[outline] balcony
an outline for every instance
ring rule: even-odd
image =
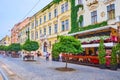
[[[42,41],[47,39],[49,35],[47,35],[41,34],[40,37],[41,42]]]

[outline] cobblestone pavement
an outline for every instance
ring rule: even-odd
[[[9,79],[14,80],[120,80],[120,69],[116,70],[118,71],[113,71],[106,69],[98,69],[100,68],[86,66],[73,64],[68,64],[68,67],[76,69],[76,71],[68,72],[64,72],[56,71],[55,68],[60,67],[64,67],[65,65],[65,63],[61,62],[46,61],[43,59],[39,59],[38,61],[34,62],[27,62],[23,61],[19,58],[12,58],[6,57],[4,58],[1,54],[0,57],[0,66],[3,65],[4,65],[8,68],[8,72],[11,72],[11,76],[10,74],[9,77],[14,77]]]

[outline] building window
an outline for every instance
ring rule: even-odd
[[[32,32],[31,35],[31,39],[34,40],[34,32]]]
[[[82,0],[78,0],[78,4],[82,4]]]
[[[54,17],[57,17],[57,9],[55,9],[54,12]]]
[[[65,5],[65,11],[69,10],[68,9],[68,2],[66,2]]]
[[[42,30],[40,30],[40,36],[42,34]]]
[[[36,31],[36,36],[35,36],[37,40],[38,38],[38,31]]]
[[[83,21],[78,23],[79,27],[83,27],[83,23],[84,25]]]
[[[97,22],[97,11],[93,11],[92,13],[91,11],[91,20],[92,24],[98,23]]]
[[[51,20],[51,11],[49,14],[49,20]]]
[[[32,23],[32,30],[34,27],[34,23]]]
[[[46,28],[44,28],[44,35],[46,35]]]
[[[109,4],[111,5],[107,6],[107,13],[108,19],[114,19],[115,17],[115,5],[113,4]]]
[[[40,30],[40,34],[39,32],[40,35],[40,39],[42,36],[42,30]]]
[[[65,25],[63,20],[62,22],[62,30],[60,31],[65,31]]]
[[[42,24],[42,18],[40,18],[40,24]]]
[[[54,33],[57,33],[58,31],[58,25],[56,23],[54,26]]]
[[[62,4],[61,7],[61,13],[64,13],[64,4]]]
[[[38,20],[35,21],[35,25],[37,28],[38,24]]]
[[[69,30],[69,20],[66,20],[65,22],[66,30]]]
[[[84,25],[84,16],[82,15],[78,17],[80,18],[78,20],[80,21],[78,23],[79,27],[83,27]]]
[[[51,26],[49,26],[49,35],[51,35]]]
[[[44,22],[46,22],[46,16],[44,16]]]

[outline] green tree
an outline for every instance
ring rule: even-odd
[[[1,51],[4,51],[4,47],[6,46],[1,45],[0,48]]]
[[[119,60],[118,64],[118,67],[120,67],[120,44],[119,42],[116,46],[116,52],[118,56],[118,62]]]
[[[17,52],[22,50],[21,45],[18,43],[13,43],[9,45],[6,49],[6,50],[13,51]]]
[[[105,65],[106,61],[105,55],[106,55],[105,47],[103,39],[101,37],[100,41],[99,50],[98,48],[99,55],[98,53],[99,61],[100,66],[101,65]]]
[[[59,43],[55,43],[54,45],[53,43],[52,52],[52,58],[54,59],[58,59],[59,57],[60,51],[57,49],[61,46],[60,45]]]
[[[31,52],[32,51],[36,51],[39,47],[39,46],[38,42],[34,41],[30,41],[28,38],[24,44],[23,44],[22,48],[27,51]]]
[[[116,47],[115,45],[112,49],[111,58],[111,65],[117,65],[117,58],[116,51]]]
[[[80,41],[71,36],[59,36],[58,38],[59,42],[54,44],[52,50],[52,51],[54,55],[57,54],[64,53],[69,55],[70,54],[78,54],[83,52],[83,47],[82,49]],[[66,64],[65,68],[67,68],[67,64],[69,57],[69,56],[65,58],[66,62]]]
[[[116,46],[116,51],[119,56],[120,54],[120,44],[119,42]]]
[[[53,2],[58,4],[60,1],[63,1],[61,0],[53,0]]]

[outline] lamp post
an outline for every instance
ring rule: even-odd
[[[27,32],[26,30],[26,34],[28,38],[29,41],[30,39],[29,35],[30,31],[29,33],[29,27]]]
[[[21,39],[20,41],[21,35],[19,33],[18,38],[18,43],[20,43]]]

